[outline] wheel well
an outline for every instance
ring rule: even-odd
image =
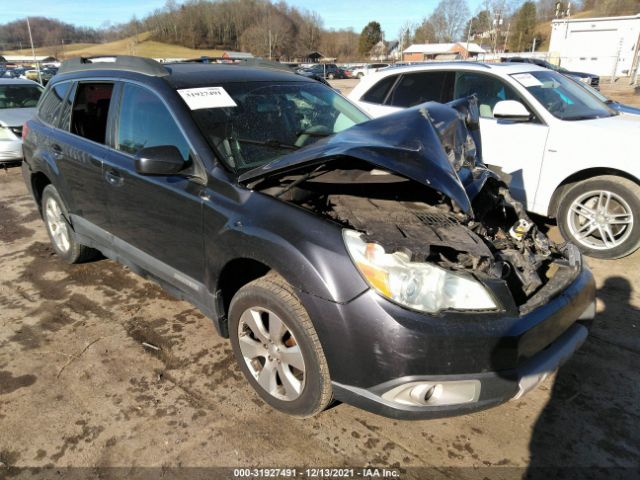
[[[560,202],[565,192],[575,183],[592,178],[605,175],[611,175],[629,179],[640,186],[640,180],[626,172],[620,170],[609,168],[599,167],[584,170],[577,172],[563,180],[553,193],[548,210],[548,216],[553,218],[557,217],[557,213]]]
[[[218,315],[220,322],[221,331],[226,334],[227,330],[227,321],[230,303],[237,291],[245,285],[267,274],[272,268],[256,260],[244,258],[240,258],[229,261],[223,268],[219,276],[217,284],[217,303]]]
[[[44,173],[40,172],[36,172],[31,176],[31,180],[33,192],[37,205],[41,212],[41,204],[42,194],[45,187],[51,183],[49,179]]]

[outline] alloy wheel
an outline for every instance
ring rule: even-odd
[[[66,253],[70,248],[70,238],[69,227],[66,220],[63,215],[59,203],[54,198],[50,197],[46,200],[45,209],[45,216],[48,229],[56,246],[61,252]]]
[[[259,385],[272,396],[281,400],[292,401],[299,397],[304,387],[305,377],[305,363],[300,347],[291,330],[281,318],[273,312],[263,308],[255,307],[244,311],[239,320],[238,327],[238,336],[240,349],[247,366]]]
[[[567,213],[567,225],[572,236],[582,245],[595,250],[607,250],[617,247],[627,240],[633,229],[634,221],[632,210],[627,201],[619,195],[613,192],[605,190],[598,190],[584,193],[574,200]]]

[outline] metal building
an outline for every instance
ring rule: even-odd
[[[638,63],[638,50],[640,46],[640,14],[632,16],[568,19],[561,19],[552,21],[552,27],[549,51],[550,58],[559,61],[560,65],[570,70],[592,73],[602,76],[628,76],[632,74]]]

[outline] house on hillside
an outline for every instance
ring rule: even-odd
[[[387,61],[400,59],[393,56],[398,52],[399,41],[387,41],[381,40],[371,49],[370,54],[370,61]]]
[[[403,61],[449,60],[462,59],[477,57],[480,54],[486,53],[485,49],[475,43],[459,42],[455,43],[419,44],[414,44],[403,51]]]
[[[225,51],[221,56],[222,58],[227,59],[245,59],[254,58],[253,54],[247,52]]]
[[[553,20],[550,40],[549,53],[550,58],[557,60],[560,65],[570,70],[587,72],[603,76],[611,76],[615,70],[615,76],[629,76],[638,68],[640,43],[640,14],[630,16],[565,19]]]

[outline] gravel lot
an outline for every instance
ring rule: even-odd
[[[216,336],[213,325],[189,304],[169,297],[161,289],[108,259],[77,266],[65,266],[55,257],[32,199],[28,196],[18,167],[0,173],[0,478],[4,472],[26,475],[26,470],[13,471],[11,467],[200,467],[373,466],[409,468],[407,476],[422,476],[411,467],[435,467],[429,478],[474,478],[522,475],[527,467],[639,467],[640,449],[640,365],[639,312],[640,254],[618,261],[588,261],[596,276],[598,289],[598,315],[592,333],[584,347],[552,378],[523,399],[492,410],[458,418],[415,422],[393,421],[341,404],[314,419],[294,420],[267,408],[242,378],[227,341]],[[141,344],[145,341],[160,347],[162,352],[148,351]],[[338,81],[338,88],[348,89],[354,81]],[[590,470],[569,470],[583,478]],[[451,471],[446,467],[474,467]]]

